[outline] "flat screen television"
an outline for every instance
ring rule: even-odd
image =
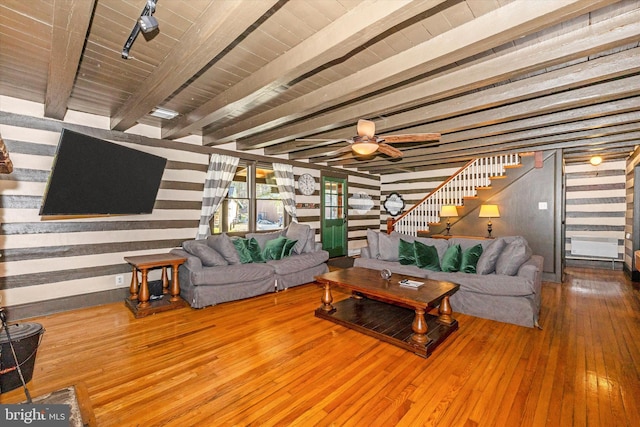
[[[147,214],[152,212],[167,159],[72,131],[63,128],[39,214],[45,216]]]

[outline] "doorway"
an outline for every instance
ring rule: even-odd
[[[323,175],[321,179],[321,236],[323,249],[329,252],[330,257],[346,256],[348,251],[347,232],[348,219],[347,214],[347,179],[342,177],[328,176]]]

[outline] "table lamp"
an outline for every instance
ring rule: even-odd
[[[451,226],[450,221],[450,217],[458,217],[456,206],[452,205],[442,205],[440,213],[440,218],[445,217],[447,218],[446,229],[445,235],[447,236],[451,235],[450,232],[450,228]]]
[[[487,237],[491,238],[492,226],[491,218],[499,218],[500,216],[499,210],[497,205],[481,205],[479,215],[480,218],[489,218],[487,225],[488,233]]]

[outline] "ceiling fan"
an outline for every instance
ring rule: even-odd
[[[351,144],[336,151],[334,153],[346,152],[351,150],[360,155],[370,155],[377,151],[395,158],[402,157],[402,152],[388,144],[391,143],[416,142],[429,141],[438,141],[440,138],[440,133],[425,133],[411,134],[389,135],[379,136],[375,135],[375,122],[364,119],[359,119],[357,125],[357,135],[351,138],[337,141],[345,141]],[[299,141],[315,141],[311,139],[299,139]]]

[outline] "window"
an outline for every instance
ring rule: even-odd
[[[226,198],[215,213],[211,223],[212,233],[228,232],[233,233],[241,233],[282,229],[285,221],[285,212],[284,205],[279,195],[274,172],[271,165],[255,164],[240,165],[237,169]]]

